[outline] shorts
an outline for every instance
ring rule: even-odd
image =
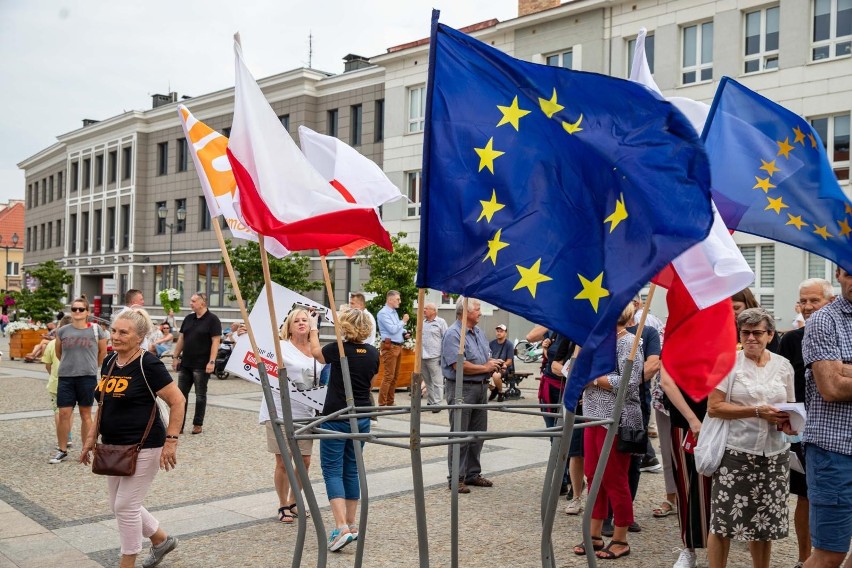
[[[95,375],[87,376],[65,377],[59,377],[57,392],[57,404],[58,408],[69,407],[73,408],[76,404],[82,407],[92,407],[95,399],[95,391],[97,384],[97,379]]]
[[[813,444],[806,444],[808,481],[809,513],[811,538],[813,546],[822,550],[847,554],[852,538],[852,456],[828,451]]]
[[[568,455],[569,458],[576,457],[584,457],[584,429],[577,428],[578,423],[575,423],[575,426],[572,432],[572,436],[569,448]],[[582,407],[580,407],[580,412],[582,412]]]
[[[271,422],[266,422],[265,425],[267,448],[268,452],[280,455],[281,452],[274,434],[273,427]],[[312,455],[313,439],[296,440],[302,456],[308,456]]]

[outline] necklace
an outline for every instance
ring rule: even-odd
[[[131,356],[129,360],[127,360],[124,364],[120,363],[118,359],[118,354],[116,357],[116,366],[120,368],[123,368],[129,364],[137,358],[140,352],[141,351],[137,351]]]
[[[617,333],[617,338],[620,338],[627,334],[627,331],[623,329]]]

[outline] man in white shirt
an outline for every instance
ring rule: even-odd
[[[443,336],[448,327],[445,320],[437,316],[437,306],[433,303],[426,303],[424,307],[424,320],[422,328],[422,365],[421,370],[424,383],[427,389],[427,405],[437,405],[443,402],[444,380],[441,368],[441,352]],[[432,410],[436,413],[440,410]]]

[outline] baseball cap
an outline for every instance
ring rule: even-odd
[[[499,330],[507,331],[507,326],[504,324],[500,324],[496,326],[496,329],[501,329]]]

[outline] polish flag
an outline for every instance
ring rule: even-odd
[[[235,208],[251,228],[267,237],[275,239],[288,250],[318,250],[322,256],[362,239],[391,250],[391,240],[373,207],[348,202],[317,171],[298,148],[279,120],[244,63],[238,36],[235,37],[236,80],[234,118],[227,152],[239,189],[236,195]]]
[[[714,205],[714,223],[707,238],[678,257],[653,280],[656,284],[668,289],[667,302],[669,312],[662,355],[662,364],[682,390],[695,400],[703,400],[733,368],[736,356],[736,328],[730,296],[753,283],[754,275],[724,224]],[[637,38],[630,80],[641,83],[662,97],[662,93],[653,79],[648,65],[644,47],[646,31],[643,27]],[[682,97],[666,98],[687,117],[698,133],[702,132],[709,112],[709,105]]]
[[[237,190],[237,185],[227,155],[228,138],[208,126],[194,117],[187,107],[181,104],[177,107],[187,142],[202,188],[210,215],[213,220],[220,215],[224,217],[232,234],[236,238],[258,242],[257,234],[245,224],[234,208],[234,196]],[[265,240],[265,247],[269,253],[278,258],[288,255],[289,251],[273,239]]]
[[[322,176],[347,202],[377,208],[385,203],[404,198],[397,187],[390,181],[378,165],[338,138],[318,133],[303,125],[298,128],[301,149],[307,159]],[[349,256],[371,243],[366,240],[361,240],[341,249]]]

